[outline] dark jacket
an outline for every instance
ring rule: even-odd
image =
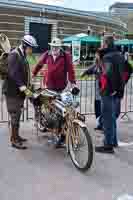
[[[123,97],[124,92],[124,88],[122,86],[121,71],[123,67],[125,62],[124,57],[120,54],[121,53],[114,48],[112,49],[106,48],[108,49],[102,49],[100,53],[101,59],[101,63],[102,72],[100,76],[100,85],[101,95],[104,96],[109,96],[115,93],[120,97]]]
[[[100,68],[95,64],[94,64],[89,67],[88,68],[84,73],[88,75],[88,76],[91,75],[96,75],[96,78],[97,80],[100,74]]]
[[[96,100],[100,100],[101,99],[100,90],[99,84],[100,86],[99,80],[101,79],[99,79],[101,71],[100,68],[101,67],[96,64],[92,64],[84,73],[84,75],[89,75],[87,76],[94,75],[95,75],[95,98]]]
[[[34,76],[36,76],[39,71],[43,66],[45,63],[47,66],[47,73],[46,73],[44,78],[47,89],[48,88],[55,90],[60,90],[64,89],[67,85],[67,71],[68,73],[68,79],[71,83],[75,83],[75,72],[74,67],[72,63],[72,60],[71,55],[62,51],[61,51],[59,56],[57,57],[55,61],[54,61],[53,57],[50,52],[46,51],[41,57],[33,72]]]
[[[30,72],[29,65],[25,57],[20,49],[21,48],[19,48],[12,50],[8,57],[8,77],[5,81],[3,87],[3,91],[6,96],[14,97],[17,96],[24,98],[25,98],[25,96],[23,92],[20,92],[20,87],[25,85],[26,86],[28,87],[30,80]]]

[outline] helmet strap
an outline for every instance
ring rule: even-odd
[[[24,56],[26,56],[26,50],[27,46],[26,45],[22,43],[20,46],[23,52]]]

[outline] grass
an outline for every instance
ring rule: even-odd
[[[83,81],[90,80],[88,81],[95,80],[95,76],[86,76],[83,78],[81,78],[81,71],[77,70],[76,71],[76,80]],[[36,81],[40,81],[42,78],[42,76],[36,76]]]
[[[93,76],[86,76],[83,78],[81,78],[81,73],[86,69],[82,68],[85,67],[81,64],[77,64],[75,67],[76,71],[76,80],[93,80],[96,78]],[[37,61],[38,60],[40,56],[36,55],[35,54],[36,60]],[[37,76],[36,79],[38,81],[42,78],[39,76]],[[36,63],[34,63],[34,65],[31,65],[31,71],[33,68]],[[90,65],[92,62],[93,61],[90,61]]]
[[[76,69],[76,80],[95,80],[95,75],[91,75],[91,76],[86,75],[85,77],[81,78],[81,74],[83,73],[85,69]]]

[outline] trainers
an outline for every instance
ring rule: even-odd
[[[114,149],[113,146],[109,146],[105,145],[107,146],[101,146],[95,147],[95,151],[99,153],[106,153],[113,154],[114,153]]]

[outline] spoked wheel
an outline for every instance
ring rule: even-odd
[[[45,113],[42,112],[40,108],[35,111],[36,112],[35,115],[36,126],[39,131],[42,132],[46,132],[47,131],[46,126]]]
[[[86,171],[91,167],[93,159],[93,149],[92,140],[87,128],[88,127],[82,127],[79,125],[74,125],[73,130],[74,128],[74,132],[73,133],[69,135],[69,151],[71,159],[76,168],[81,171],[84,172]]]
[[[41,113],[38,118],[37,122],[35,123],[37,123],[37,127],[40,132],[46,132],[47,131],[45,119],[44,115]]]

